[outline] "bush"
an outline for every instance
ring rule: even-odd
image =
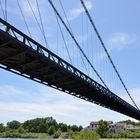
[[[25,131],[24,128],[21,127],[17,129],[17,132],[22,133],[20,134],[26,133],[26,129]]]
[[[61,133],[62,132],[58,131],[54,133],[53,138],[59,138],[61,134]]]
[[[69,134],[66,132],[61,134],[61,138],[66,139],[67,139],[69,138]]]
[[[99,135],[95,132],[85,131],[87,132],[81,131],[83,132],[79,132],[74,136],[74,140],[98,140],[99,139]]]
[[[48,128],[48,133],[49,135],[53,135],[55,132],[56,131],[54,126],[50,126],[49,130]]]

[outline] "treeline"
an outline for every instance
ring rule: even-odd
[[[15,120],[7,123],[5,127],[3,124],[0,124],[0,137],[3,138],[48,138],[46,139],[53,138],[71,138],[75,140],[80,140],[84,139],[89,140],[97,140],[101,137],[102,138],[140,138],[140,130],[134,131],[125,130],[113,132],[114,131],[109,131],[107,122],[103,120],[100,120],[99,122],[99,126],[97,130],[93,132],[94,131],[80,131],[83,129],[82,126],[72,125],[68,125],[64,123],[59,123],[54,119],[52,117],[49,117],[45,118],[38,118],[30,120],[24,121],[26,122],[20,123],[20,122]],[[139,121],[138,123],[128,120],[126,121],[121,121],[124,123],[128,124],[132,124],[136,126],[138,126],[140,125]]]
[[[72,125],[68,125],[64,123],[59,123],[54,119],[51,117],[47,117],[45,118],[38,118],[30,120],[25,121],[24,123],[20,123],[19,121],[14,120],[10,122],[9,121],[5,127],[3,124],[0,124],[0,137],[23,137],[21,138],[27,137],[31,138],[52,136],[53,138],[57,138],[61,136],[62,135],[67,135],[62,137],[70,137],[70,134],[71,136],[73,132],[79,132],[83,129],[82,126]]]

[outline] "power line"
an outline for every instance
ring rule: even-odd
[[[108,58],[110,61],[110,62],[112,65],[119,79],[127,93],[133,103],[138,110],[139,110],[139,109],[131,95],[128,90],[121,77],[114,63],[113,62],[113,61],[104,43],[95,25],[93,21],[91,16],[90,15],[86,6],[83,0],[80,0],[83,7],[88,17],[90,22],[92,25],[93,29],[94,29],[101,44],[103,48],[106,53]]]
[[[82,49],[74,36],[64,21],[61,16],[58,12],[54,5],[53,4],[51,0],[48,0],[49,2],[56,14],[59,18],[68,32],[69,33],[71,37],[74,41],[76,45],[79,49],[87,61],[90,65],[93,70],[99,78],[105,87],[108,89],[107,85],[105,83],[96,70],[86,55]]]

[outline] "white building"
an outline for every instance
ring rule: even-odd
[[[126,126],[125,124],[121,123],[113,123],[108,126],[110,131],[116,131],[125,130]]]
[[[129,130],[133,131],[138,130],[139,130],[139,127],[135,126],[131,124],[127,125],[126,124],[126,129]]]
[[[130,130],[135,131],[133,130],[138,130],[139,128],[133,125],[128,125],[124,123],[119,123],[121,122],[114,123],[111,121],[107,121],[108,127],[110,131],[115,131],[126,130]],[[90,123],[91,124],[82,130],[89,131],[94,131],[98,129],[99,125],[99,121],[94,121]]]

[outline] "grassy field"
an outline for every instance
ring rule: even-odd
[[[131,139],[123,138],[119,139],[115,138],[117,139],[99,139],[102,140],[140,140],[140,138],[136,139]]]

